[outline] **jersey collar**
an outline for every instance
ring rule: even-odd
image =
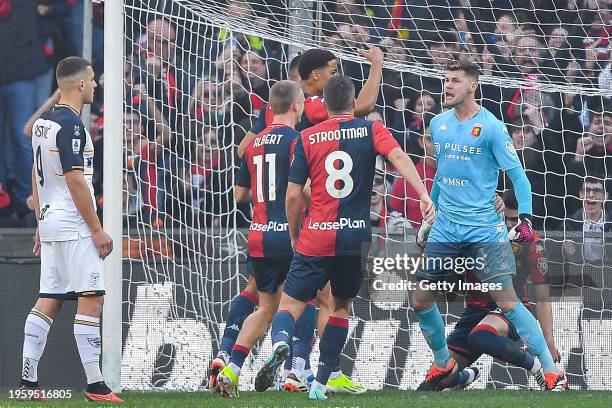
[[[59,104],[59,103],[55,105],[55,107],[59,107],[66,108],[70,109],[76,116],[80,116],[78,112],[72,107],[70,105],[64,104]]]

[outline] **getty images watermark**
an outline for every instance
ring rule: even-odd
[[[420,289],[452,292],[461,291],[475,291],[486,292],[502,289],[502,283],[480,282],[472,282],[463,280],[449,279],[439,281],[419,280],[414,280],[414,276],[418,270],[445,271],[447,277],[451,275],[464,276],[468,271],[485,270],[486,266],[486,255],[481,257],[441,257],[411,256],[407,254],[398,254],[392,257],[370,257],[370,269],[374,277],[371,282],[371,288],[376,291],[412,291],[419,287]],[[390,274],[400,277],[413,275],[412,279],[403,278],[397,279],[388,279]]]

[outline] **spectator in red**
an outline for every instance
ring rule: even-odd
[[[183,122],[177,118],[186,110],[190,90],[195,84],[195,76],[191,70],[192,64],[188,51],[176,46],[176,30],[169,22],[162,20],[152,20],[147,26],[145,48],[141,50],[140,60],[139,64],[141,69],[141,80],[149,85],[148,93],[153,96],[160,111],[164,113],[165,118],[175,131],[177,125]],[[145,81],[148,75],[150,80]]]
[[[418,195],[414,189],[402,178],[398,178],[393,186],[390,203],[390,207],[401,214],[410,221],[413,227],[419,227],[422,220],[422,215],[419,206],[419,200]],[[419,159],[415,165],[420,178],[425,181],[426,189],[430,192],[436,172],[436,162],[434,154],[434,146],[429,131],[429,117],[424,122],[424,134],[418,139],[418,144],[424,152],[424,156]]]
[[[249,92],[252,105],[252,113],[258,115],[268,99],[270,85],[268,82],[268,73],[265,59],[261,55],[252,51],[248,51],[241,56],[240,65],[244,73],[246,73],[246,80],[244,84],[248,92]]]

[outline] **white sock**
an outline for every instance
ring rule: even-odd
[[[283,369],[283,373],[282,374],[281,379],[283,382],[286,381],[286,380],[288,376],[291,372],[291,370],[285,369]]]
[[[101,350],[100,323],[100,319],[86,315],[76,314],[74,324],[74,334],[82,364],[87,378],[87,383],[90,384],[103,381],[99,363]]]
[[[295,357],[292,362],[292,366],[291,373],[293,373],[298,379],[302,379],[304,374],[304,369],[306,362],[303,358],[299,357]]]
[[[313,373],[311,369],[310,368],[306,370],[304,370],[304,374],[303,374],[305,379],[307,379],[312,376],[313,376]]]
[[[537,358],[534,358],[534,363],[533,367],[529,370],[530,374],[535,375],[542,367],[541,363],[539,361]]]
[[[231,362],[230,361],[229,366],[235,374],[239,376],[241,371],[241,367],[237,366],[235,363]]]
[[[335,380],[336,379],[341,376],[342,376],[342,372],[343,371],[339,370],[331,373],[329,379]]]
[[[31,382],[37,382],[37,369],[38,363],[43,353],[47,340],[48,333],[53,322],[52,319],[36,309],[32,309],[27,318],[24,327],[24,341],[22,358],[22,379]]]
[[[324,395],[326,392],[326,385],[324,384],[319,383],[318,381],[314,380],[311,385],[311,390],[321,390],[323,393]]]

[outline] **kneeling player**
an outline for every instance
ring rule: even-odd
[[[361,285],[361,252],[371,244],[370,197],[377,153],[386,156],[419,194],[423,216],[432,221],[435,214],[434,208],[413,164],[383,125],[354,117],[355,93],[353,84],[348,77],[338,76],[329,80],[324,91],[324,101],[330,117],[325,121],[302,132],[296,146],[290,172],[286,203],[291,241],[295,248],[295,253],[284,288],[279,310],[274,317],[272,328],[273,352],[255,378],[255,390],[262,391],[268,389],[273,383],[278,368],[286,357],[295,328],[295,321],[300,318],[306,304],[329,281],[331,285],[331,302],[330,315],[320,341],[321,355],[317,375],[308,395],[312,399],[325,399],[326,384],[332,371],[339,366],[340,355],[348,333],[348,317],[351,304]],[[309,177],[311,181],[311,197],[308,215],[302,220],[303,195],[302,191]]]
[[[74,336],[87,379],[86,398],[92,401],[120,403],[124,401],[116,396],[104,382],[99,363],[101,350],[100,319],[105,291],[102,260],[112,251],[113,241],[103,230],[96,213],[92,182],[93,172],[93,143],[80,118],[83,105],[92,103],[96,85],[91,64],[81,57],[69,57],[59,62],[56,72],[56,77],[61,94],[60,102],[34,122],[32,134],[32,146],[34,151],[35,163],[32,173],[32,184],[35,210],[38,221],[34,253],[41,256],[40,296],[26,319],[24,330],[23,365],[21,385],[23,396],[29,399],[44,399],[43,395],[32,390],[38,390],[37,366],[45,347],[48,334],[54,318],[67,298],[75,297],[79,300],[74,321]]]
[[[451,355],[463,370],[453,383],[442,382],[444,388],[464,388],[473,382],[479,375],[477,368],[470,367],[483,353],[525,369],[534,376],[541,387],[547,390],[554,390],[555,377],[550,379],[543,372],[540,362],[529,353],[521,348],[518,342],[520,338],[513,324],[502,314],[488,294],[480,291],[468,291],[466,295],[468,305],[447,340]],[[535,241],[526,244],[512,243],[512,248],[515,255],[517,274],[513,280],[515,291],[526,307],[531,308],[526,296],[527,281],[531,280],[536,298],[537,316],[549,349],[555,361],[560,362],[560,355],[555,345],[552,327],[552,313],[549,297],[549,289],[545,273],[546,266],[543,254],[543,243],[534,231]],[[506,208],[505,215],[506,225],[510,230],[518,221],[518,204],[512,190],[507,190],[503,196]],[[472,273],[468,272],[468,281],[476,281]]]
[[[259,295],[259,309],[245,320],[232,351],[229,364],[218,375],[218,380],[223,396],[237,396],[237,389],[240,370],[253,345],[263,336],[277,309],[281,294],[279,289],[286,277],[293,254],[289,237],[287,219],[284,206],[290,162],[295,144],[300,134],[294,128],[302,114],[304,105],[304,95],[297,83],[290,81],[279,81],[270,90],[270,104],[274,114],[273,123],[261,132],[248,146],[243,157],[235,191],[236,201],[243,202],[248,201],[251,194],[254,205],[252,222],[248,234],[248,250],[251,261]]]

